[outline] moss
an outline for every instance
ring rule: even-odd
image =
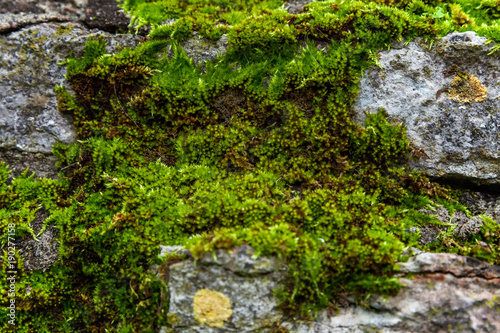
[[[179,324],[179,320],[176,314],[168,314],[167,319],[168,324],[169,324],[174,326]]]
[[[418,210],[438,203],[452,210],[460,208],[446,190],[420,173],[408,171],[406,165],[412,150],[402,126],[387,123],[384,111],[368,116],[365,128],[352,122],[351,107],[357,96],[359,78],[364,69],[377,63],[376,52],[398,40],[420,36],[429,41],[459,28],[463,14],[470,18],[467,28],[499,41],[500,34],[495,22],[479,17],[487,10],[461,1],[329,1],[309,3],[299,15],[291,15],[281,9],[282,1],[206,1],[202,2],[126,0],[121,4],[134,18],[136,25],[153,24],[149,39],[135,49],[124,49],[116,54],[106,55],[104,39],[88,39],[82,59],[69,58],[66,63],[68,80],[74,95],[57,86],[59,111],[73,115],[79,141],[72,146],[55,145],[61,180],[34,179],[26,173],[7,185],[7,167],[0,165],[0,227],[14,223],[21,237],[34,237],[29,225],[41,205],[50,215],[48,222],[60,228],[60,261],[45,272],[23,272],[21,289],[31,291],[21,296],[19,332],[90,332],[152,332],[154,327],[168,325],[166,316],[168,297],[167,287],[148,270],[151,264],[161,264],[158,245],[187,245],[195,256],[220,248],[230,248],[246,243],[255,248],[257,255],[278,255],[291,266],[287,281],[277,293],[283,309],[306,318],[327,307],[347,291],[361,297],[370,293],[395,294],[399,287],[394,275],[403,248],[417,245],[419,235],[404,232],[409,228],[438,222]],[[468,240],[455,239],[450,230],[428,249],[472,255],[499,264],[498,226],[486,218],[480,233]],[[215,41],[225,33],[229,44],[227,52],[213,61],[196,65],[177,44],[192,36],[193,30]],[[180,258],[168,256],[164,267]],[[171,58],[164,56],[168,46],[174,51]]]
[[[74,25],[72,24],[67,24],[65,25],[59,25],[57,30],[55,34],[56,36],[60,36],[62,35],[71,33],[74,28]]]

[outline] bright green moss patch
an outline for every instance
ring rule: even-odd
[[[60,231],[60,261],[45,272],[21,272],[18,332],[152,332],[159,326],[167,326],[168,290],[149,270],[151,264],[162,264],[157,257],[160,245],[186,245],[196,257],[218,248],[230,249],[241,244],[250,244],[258,255],[279,255],[291,267],[288,281],[277,293],[283,309],[307,317],[333,303],[338,295],[347,291],[359,296],[371,293],[394,294],[400,286],[393,277],[403,248],[418,245],[419,234],[406,232],[409,227],[444,224],[418,210],[443,205],[451,212],[464,209],[442,187],[406,167],[412,152],[403,127],[387,124],[384,111],[368,116],[364,128],[353,122],[351,109],[363,70],[377,63],[376,52],[397,40],[421,37],[430,40],[454,30],[472,30],[499,41],[494,2],[438,1],[327,1],[308,4],[300,15],[287,14],[281,1],[129,1],[121,4],[134,18],[134,24],[153,26],[149,39],[133,50],[126,48],[117,54],[105,55],[105,40],[88,40],[82,59],[67,59],[67,77],[75,95],[57,86],[59,111],[73,116],[79,139],[73,146],[55,145],[54,154],[58,156],[61,180],[34,179],[25,173],[7,186],[7,167],[0,164],[0,229],[15,223],[20,241],[36,236],[29,226],[40,208],[51,214],[45,224],[54,224]],[[481,231],[468,240],[455,239],[451,228],[427,249],[473,255],[493,263],[499,263],[499,227],[487,217]],[[212,62],[195,64],[178,44],[192,36],[193,30],[214,41],[227,34],[228,51]],[[6,288],[1,284],[1,300],[6,301]],[[2,266],[0,280],[5,282],[6,268]],[[6,325],[6,316],[1,312],[0,324]]]

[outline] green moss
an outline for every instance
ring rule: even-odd
[[[276,291],[283,309],[310,317],[317,310],[327,307],[339,294],[348,291],[360,297],[369,293],[394,294],[400,286],[393,276],[403,248],[417,245],[419,234],[405,232],[409,227],[441,223],[418,210],[443,204],[449,211],[466,210],[442,187],[406,167],[411,150],[403,127],[388,124],[383,110],[367,117],[365,128],[352,122],[351,107],[357,96],[359,79],[364,69],[377,63],[376,52],[397,40],[421,37],[429,41],[456,29],[472,29],[494,40],[500,40],[496,21],[480,16],[493,11],[484,1],[474,7],[463,1],[328,1],[309,3],[298,16],[284,12],[281,1],[161,1],[125,0],[122,5],[134,18],[135,25],[153,24],[149,39],[134,49],[125,48],[117,54],[107,55],[103,39],[88,39],[82,59],[67,59],[67,78],[75,94],[57,86],[59,111],[73,116],[79,141],[71,146],[55,145],[61,180],[34,179],[25,173],[7,185],[7,167],[0,165],[0,229],[14,223],[21,237],[35,237],[29,225],[40,206],[51,214],[46,223],[58,226],[61,260],[46,272],[23,272],[21,289],[32,291],[21,296],[19,332],[85,332],[152,332],[155,326],[168,326],[166,317],[168,296],[166,286],[149,271],[150,264],[162,264],[157,257],[160,245],[187,245],[196,257],[219,248],[231,248],[244,243],[255,248],[257,255],[278,255],[291,266],[289,278],[283,288]],[[472,255],[499,264],[499,227],[486,217],[482,231],[469,240],[454,239],[451,229],[428,249]],[[177,44],[191,36],[197,30],[202,37],[216,40],[226,33],[229,45],[226,53],[212,62],[196,65]],[[164,260],[164,265],[179,259],[175,255]],[[0,281],[5,281],[5,268],[0,273]],[[0,294],[5,302],[5,287]],[[168,48],[174,55],[166,58]],[[7,325],[3,315],[0,324]]]

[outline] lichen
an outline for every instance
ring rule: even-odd
[[[222,328],[224,324],[232,315],[230,300],[221,293],[219,292],[207,289],[201,289],[196,292],[193,301],[193,309],[194,317],[201,325],[205,325],[212,327]]]
[[[461,103],[480,102],[484,101],[487,95],[487,89],[476,76],[466,73],[460,73],[454,77],[450,85],[449,94],[449,98],[457,101]]]

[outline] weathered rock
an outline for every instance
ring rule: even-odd
[[[399,282],[404,285],[397,295],[385,299],[376,295],[370,297],[362,306],[347,294],[335,304],[341,304],[338,314],[328,310],[319,312],[317,318],[310,322],[293,321],[282,316],[272,295],[272,289],[276,288],[285,275],[287,268],[274,258],[252,259],[253,250],[247,246],[242,246],[229,253],[217,249],[215,256],[208,254],[194,264],[191,259],[170,266],[168,282],[170,294],[170,308],[168,318],[173,328],[163,328],[162,332],[254,332],[270,332],[271,323],[281,323],[281,327],[295,333],[368,332],[374,331],[393,332],[494,332],[500,331],[500,266],[491,265],[474,258],[450,254],[429,253],[414,249],[412,257],[406,263],[400,263]],[[200,317],[200,304],[206,304],[205,317]],[[164,253],[179,252],[180,248],[167,248]],[[212,323],[212,327],[198,323]]]
[[[288,13],[293,14],[298,14],[302,12],[304,6],[316,0],[291,0],[286,2],[285,7]]]
[[[185,41],[181,42],[180,45],[185,52],[187,56],[191,58],[197,66],[205,61],[210,61],[215,62],[215,61],[219,55],[223,55],[227,50],[229,46],[228,43],[228,39],[226,35],[223,35],[219,40],[215,41],[208,39],[200,37],[197,32],[193,32],[193,36]],[[167,53],[168,56],[171,57],[175,54],[172,48],[170,48]]]
[[[43,0],[0,0],[0,32],[7,32],[20,29],[26,26],[31,25],[48,22],[54,22],[79,21],[85,19],[87,0],[69,0],[65,1]]]
[[[89,28],[95,28],[103,31],[115,33],[118,32],[124,33],[129,31],[130,17],[122,10],[118,6],[118,2],[115,0],[88,0],[88,4],[85,12],[86,14],[84,22]]]
[[[429,209],[421,209],[420,212],[434,217],[445,225],[440,225],[428,224],[421,227],[414,226],[410,228],[405,232],[420,233],[419,245],[423,246],[439,240],[440,233],[448,230],[452,226],[454,235],[462,239],[468,239],[474,234],[479,233],[482,225],[484,224],[481,216],[473,216],[469,218],[464,212],[456,210],[451,217],[446,208],[439,206],[434,211]]]
[[[55,85],[62,85],[69,89],[64,76],[66,72],[65,66],[58,65],[72,53],[76,57],[82,56],[85,43],[90,36],[102,35],[108,42],[107,51],[111,53],[119,47],[134,47],[140,40],[140,36],[130,35],[113,35],[98,31],[90,31],[81,24],[63,23],[44,23],[7,34],[0,37],[0,160],[6,161],[14,170],[12,175],[16,175],[23,171],[27,166],[39,176],[54,177],[58,174],[54,168],[55,158],[51,155],[53,143],[59,142],[70,144],[76,140],[76,133],[71,118],[58,112],[56,94],[54,90]]]
[[[36,240],[30,235],[26,235],[22,241],[15,246],[19,249],[20,256],[23,258],[24,268],[28,271],[37,270],[41,270],[45,271],[59,259],[59,244],[56,239],[59,235],[59,230],[52,225],[47,226],[44,231],[44,222],[49,216],[48,212],[42,209],[37,212],[37,217],[31,222],[31,227],[37,238]]]
[[[170,304],[168,318],[174,332],[202,332],[206,333],[215,332],[252,332],[269,327],[277,321],[281,316],[276,307],[276,301],[273,295],[273,290],[278,288],[286,273],[286,267],[275,257],[267,258],[263,257],[255,259],[253,249],[247,246],[240,246],[229,253],[224,250],[217,250],[214,254],[208,253],[195,263],[191,259],[169,266],[168,283],[170,294]]]
[[[482,224],[483,225],[484,224],[482,218],[478,216],[475,216],[471,218],[466,220],[466,222],[462,224],[457,226],[454,230],[455,236],[456,234],[459,238],[466,239],[470,238],[471,236],[480,232]]]
[[[417,159],[411,162],[413,168],[424,171],[435,177],[471,181],[478,184],[500,184],[500,144],[498,134],[499,128],[500,86],[497,74],[500,69],[500,61],[497,53],[490,55],[491,45],[486,45],[486,38],[476,36],[474,32],[453,33],[435,42],[431,48],[420,39],[413,40],[406,45],[394,44],[392,49],[378,53],[380,66],[366,70],[360,83],[360,93],[354,107],[357,122],[364,123],[365,112],[373,113],[384,107],[391,122],[404,124],[407,129],[407,135],[416,148],[423,149],[429,158]]]
[[[5,162],[13,172],[9,176],[9,181],[13,177],[18,175],[28,168],[30,174],[34,171],[37,177],[52,178],[57,178],[57,171],[55,167],[57,160],[55,156],[43,153],[35,153],[13,149],[4,149],[0,148],[0,162]]]
[[[129,32],[130,17],[125,12],[119,8],[117,0],[67,0],[63,1],[53,0],[0,0],[0,33],[18,30],[27,26],[43,23],[52,22],[71,22],[75,23],[82,22],[86,24],[89,28],[94,28],[108,32]]]
[[[500,200],[497,200],[497,201],[494,206],[487,209],[484,213],[484,215],[491,217],[494,220],[498,222],[500,222]]]
[[[416,274],[411,278],[400,277],[399,282],[405,285],[397,295],[386,299],[376,296],[369,298],[366,307],[354,304],[346,308],[341,308],[338,314],[332,316],[323,310],[313,322],[287,322],[282,324],[292,332],[303,333],[385,332],[389,333],[418,332],[498,332],[500,328],[500,288],[500,267],[487,264],[473,258],[450,254],[421,253],[413,257],[406,263],[400,263],[401,272]]]
[[[429,244],[433,242],[438,241],[438,237],[441,231],[436,225],[430,224],[428,224],[422,227],[418,227],[414,226],[407,230],[407,232],[411,232],[414,233],[418,232],[420,233],[420,237],[418,241],[419,245],[423,246]]]
[[[479,192],[466,191],[462,195],[459,200],[459,202],[468,208],[470,212],[474,215],[485,214],[486,211],[491,209],[495,206],[498,199],[497,196],[491,194]]]

